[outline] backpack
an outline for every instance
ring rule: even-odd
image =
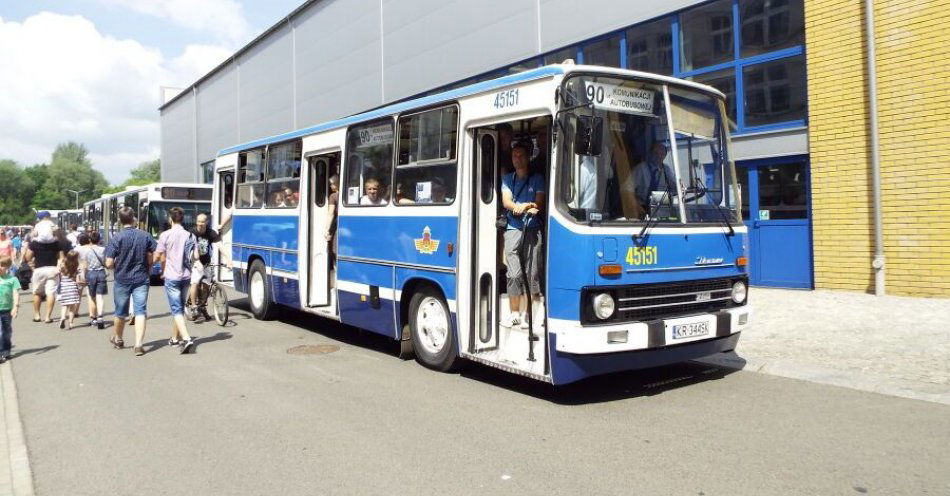
[[[186,239],[182,254],[182,270],[191,270],[194,264],[194,255],[197,244],[197,239],[193,233],[189,233],[189,235]]]

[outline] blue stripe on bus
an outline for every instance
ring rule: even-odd
[[[299,217],[283,215],[263,216],[243,216],[237,213],[233,218],[233,243],[264,247],[273,247],[283,249],[298,250]]]
[[[269,137],[251,141],[221,150],[217,155],[220,156],[308,135],[399,113],[404,111],[428,106],[443,101],[449,101],[513,84],[555,75],[564,74],[563,68],[556,67],[544,67],[478,83],[436,94],[398,103],[356,115]]]
[[[456,266],[457,250],[450,255],[448,249],[450,244],[457,249],[458,217],[355,217],[341,216],[339,220],[338,237],[338,255],[406,263],[438,266],[447,268]],[[431,243],[427,246],[416,246],[424,239],[424,231],[428,226]],[[428,250],[437,242],[437,247],[434,251]]]
[[[397,327],[394,320],[394,312],[395,304],[393,300],[381,298],[379,300],[380,304],[379,308],[372,308],[372,304],[368,296],[346,291],[337,290],[341,319],[343,323],[396,339],[398,338]]]

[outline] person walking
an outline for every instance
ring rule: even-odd
[[[22,238],[18,229],[13,229],[13,235],[11,241],[14,251],[13,263],[18,266],[22,256]]]
[[[79,269],[79,254],[75,251],[69,251],[59,264],[59,274],[57,278],[56,293],[61,309],[59,325],[59,329],[64,329],[68,326],[71,331],[81,300],[81,289],[78,281]]]
[[[0,228],[0,257],[9,257],[12,261],[15,257],[15,249],[13,241],[10,238],[8,231],[4,228]]]
[[[123,335],[125,320],[128,316],[130,298],[132,303],[132,313],[135,317],[135,343],[133,350],[136,356],[144,355],[143,341],[146,330],[146,317],[149,286],[149,270],[152,265],[154,252],[157,246],[155,240],[146,232],[136,227],[136,219],[134,211],[128,207],[122,207],[117,214],[122,227],[110,240],[104,252],[106,268],[114,269],[114,302],[115,306],[114,333],[110,340],[114,348],[121,350],[124,346]]]
[[[9,359],[12,346],[12,335],[13,331],[12,324],[13,320],[17,315],[17,311],[19,303],[19,292],[21,287],[18,279],[9,272],[12,266],[12,259],[5,256],[0,256],[0,364]]]
[[[104,296],[108,294],[105,264],[104,248],[99,245],[100,237],[98,232],[94,231],[88,234],[81,234],[78,239],[81,245],[77,250],[80,256],[80,263],[85,275],[86,286],[88,291],[87,296],[89,307],[89,313],[91,320],[90,325],[95,326],[99,329],[104,329],[104,322],[102,316],[104,309]]]
[[[41,321],[41,306],[45,301],[46,305],[45,311],[42,315],[43,319],[46,323],[51,323],[53,307],[55,300],[56,278],[59,272],[58,267],[59,260],[64,257],[63,246],[54,236],[51,230],[48,236],[35,236],[24,251],[24,260],[32,266],[33,272],[30,283],[33,295],[33,322]],[[36,225],[44,223],[42,221]]]
[[[168,215],[171,227],[160,234],[157,245],[156,254],[162,269],[161,273],[164,280],[164,288],[169,304],[173,319],[172,326],[172,334],[168,344],[172,346],[179,346],[180,353],[185,354],[196,344],[188,332],[185,321],[184,312],[185,303],[191,280],[191,272],[197,253],[197,240],[194,234],[184,229],[181,225],[184,217],[184,211],[179,207],[174,207],[169,210]]]

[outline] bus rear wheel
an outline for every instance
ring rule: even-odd
[[[251,265],[248,278],[248,291],[250,306],[252,313],[257,320],[269,320],[272,314],[271,309],[272,305],[270,288],[267,282],[265,267],[261,260],[255,260]]]
[[[423,288],[414,294],[410,302],[409,317],[413,350],[417,360],[424,366],[441,371],[451,371],[457,366],[458,356],[455,335],[452,329],[450,312],[444,298],[436,291],[430,288]]]

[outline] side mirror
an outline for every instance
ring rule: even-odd
[[[583,116],[577,116],[577,128],[574,137],[574,150],[577,155],[598,156],[601,154],[603,133],[603,117]]]

